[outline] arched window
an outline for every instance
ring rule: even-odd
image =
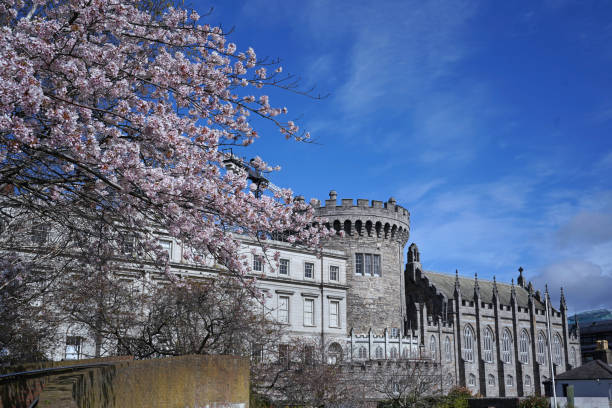
[[[383,359],[383,350],[381,346],[377,346],[377,348],[375,350],[375,355],[376,359]]]
[[[491,374],[489,374],[487,378],[487,382],[489,386],[495,386],[495,377]]]
[[[407,359],[411,356],[410,355],[409,347],[404,347],[402,353],[402,358]]]
[[[526,364],[529,362],[529,336],[526,331],[527,330],[523,330],[521,333],[519,341],[519,359],[521,363]]]
[[[546,363],[546,340],[544,335],[541,331],[538,335],[537,341],[536,354],[537,362],[543,365],[547,364]]]
[[[447,336],[445,339],[445,358],[447,362],[451,362],[452,360],[452,347],[450,338]]]
[[[531,378],[528,374],[527,376],[526,374],[524,383],[525,387],[531,387]]]
[[[490,328],[488,326],[485,330],[484,337],[484,360],[489,363],[493,362],[493,334]]]
[[[501,342],[502,350],[502,359],[504,363],[511,363],[512,347],[512,343],[510,331],[507,329],[505,329],[502,335],[502,344]]]
[[[397,359],[398,357],[398,352],[396,348],[397,347],[392,347],[390,351],[390,355],[392,359]]]
[[[576,355],[576,351],[574,347],[572,347],[570,351],[570,364],[572,365],[572,369],[573,368],[577,366]]]
[[[512,375],[507,375],[506,378],[506,386],[511,387],[515,386],[514,385],[514,381]]]
[[[435,336],[432,335],[430,338],[430,347],[429,345],[430,350],[431,358],[435,360],[436,358],[436,353],[437,349],[436,344],[436,340]]]
[[[476,385],[476,376],[473,374],[469,374],[468,379],[468,386],[472,386],[472,387]]]
[[[328,363],[331,364],[336,364],[341,362],[342,360],[342,347],[337,343],[333,343],[329,346],[328,351]]]
[[[464,329],[463,342],[463,356],[466,361],[472,362],[474,358],[473,346],[474,344],[473,340],[474,338],[474,333],[470,325],[466,325]]]
[[[554,362],[557,366],[562,364],[562,351],[561,340],[558,334],[556,334],[553,338],[553,352]]]
[[[360,346],[358,352],[358,357],[361,359],[367,359],[368,355],[367,350],[364,346]]]

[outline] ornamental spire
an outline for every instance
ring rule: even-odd
[[[519,278],[518,276],[517,282],[518,286],[523,287],[525,287],[525,280],[523,274],[523,270],[524,270],[521,265],[518,269],[519,273]]]
[[[498,297],[498,290],[496,281],[496,277],[494,275],[493,278],[493,295],[496,300]]]
[[[566,300],[564,294],[563,287],[561,287],[560,290],[560,309],[564,309],[567,310]]]
[[[480,297],[480,290],[478,280],[477,273],[475,273],[474,294],[474,297]]]
[[[460,283],[458,275],[458,271],[456,268],[455,283],[455,291],[456,293],[460,293]]]

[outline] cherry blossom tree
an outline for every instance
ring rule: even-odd
[[[249,272],[249,263],[238,255],[237,233],[261,240],[270,234],[291,232],[288,241],[315,247],[328,232],[316,224],[311,206],[293,198],[291,190],[280,190],[270,194],[256,194],[242,165],[228,172],[224,164],[231,158],[225,148],[241,149],[251,144],[260,136],[253,126],[254,119],[272,121],[287,140],[308,141],[309,135],[287,118],[287,108],[272,105],[264,90],[275,88],[297,91],[295,82],[276,63],[258,59],[252,47],[241,51],[221,28],[202,23],[197,12],[172,7],[152,8],[138,0],[69,0],[47,1],[0,0],[0,192],[2,224],[0,265],[5,285],[35,268],[31,259],[69,252],[74,259],[112,259],[127,242],[142,259],[147,253],[155,264],[167,267],[166,259],[151,226],[163,227],[165,233],[185,244],[184,256],[198,263],[207,255],[239,276]],[[35,256],[16,256],[12,245],[29,232]],[[50,225],[49,237],[56,237],[49,250],[49,239],[35,239],[38,225]],[[276,170],[258,157],[250,163],[257,172]],[[19,223],[15,216],[25,209],[30,221]],[[105,260],[96,267],[111,268]]]

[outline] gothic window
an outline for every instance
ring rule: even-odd
[[[541,331],[538,335],[536,351],[536,355],[537,361],[540,364],[545,365],[546,363],[546,340],[544,335]]]
[[[404,347],[402,353],[402,358],[407,359],[410,357],[410,351],[408,347]]]
[[[452,347],[450,338],[447,336],[445,339],[445,357],[447,362],[451,362],[452,360]]]
[[[476,385],[476,376],[473,374],[469,374],[468,381],[468,386],[472,386],[472,387]]]
[[[487,382],[489,386],[495,386],[495,377],[493,375],[489,374],[487,378]]]
[[[342,360],[342,350],[341,346],[337,343],[333,343],[329,346],[328,351],[328,362],[329,364],[333,364],[340,363]]]
[[[557,365],[561,365],[562,361],[561,348],[562,350],[561,341],[559,335],[555,335],[553,339],[553,351],[554,363]]]
[[[485,330],[484,337],[484,360],[489,363],[493,362],[493,334],[490,328],[488,326]]]
[[[393,338],[399,337],[399,328],[394,327],[392,328],[391,329],[391,337],[395,337]]]
[[[511,387],[515,386],[514,385],[514,381],[512,375],[507,375],[506,380],[506,386]]]
[[[309,366],[314,365],[314,353],[315,347],[311,345],[305,345],[303,351],[303,361],[304,365]]]
[[[398,352],[396,348],[397,347],[392,347],[390,351],[390,357],[393,359],[397,359],[398,357]]]
[[[526,374],[524,383],[525,387],[530,387],[531,385],[531,378],[528,374],[527,376]]]
[[[435,336],[432,335],[430,338],[430,350],[431,358],[435,360],[436,358],[436,351],[437,349],[436,344],[436,340]]]
[[[466,325],[464,329],[463,338],[464,336],[463,343],[463,356],[466,361],[471,362],[474,360],[474,353],[473,349],[474,343],[474,333],[470,325]]]
[[[82,356],[81,347],[82,349],[83,338],[79,336],[68,336],[66,337],[65,360],[79,360]]]
[[[287,275],[288,277],[290,270],[290,261],[287,259],[280,259],[279,268],[279,274],[282,275]]]
[[[504,363],[511,363],[512,348],[512,344],[511,335],[508,329],[505,329],[502,335],[502,359]]]
[[[381,346],[377,346],[375,350],[375,355],[376,359],[383,359],[383,350]]]
[[[529,362],[529,337],[526,331],[527,330],[523,330],[520,335],[519,344],[519,359],[521,363],[526,364]]]
[[[358,350],[358,357],[361,359],[365,359],[369,356],[367,354],[367,350],[364,346],[360,346]]]
[[[574,347],[572,347],[570,351],[570,364],[572,365],[572,369],[573,368],[577,366],[576,355],[576,351]]]

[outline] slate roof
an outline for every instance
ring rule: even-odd
[[[612,366],[600,360],[594,360],[585,364],[560,374],[555,378],[558,380],[583,380],[606,379],[612,379]]]
[[[434,285],[437,290],[443,294],[449,299],[454,299],[455,279],[454,275],[440,273],[429,271],[424,271],[423,277],[428,279],[430,285]],[[459,276],[459,280],[462,298],[467,300],[471,300],[474,292],[475,280],[471,278]],[[488,303],[492,303],[493,295],[493,281],[484,280],[478,279],[480,291],[481,301]],[[510,305],[511,293],[511,285],[497,282],[497,286],[500,304],[506,305]],[[528,290],[515,284],[515,289],[518,306],[525,308],[528,307]],[[543,303],[537,300],[534,295],[534,301],[537,309],[544,310],[545,308]]]

